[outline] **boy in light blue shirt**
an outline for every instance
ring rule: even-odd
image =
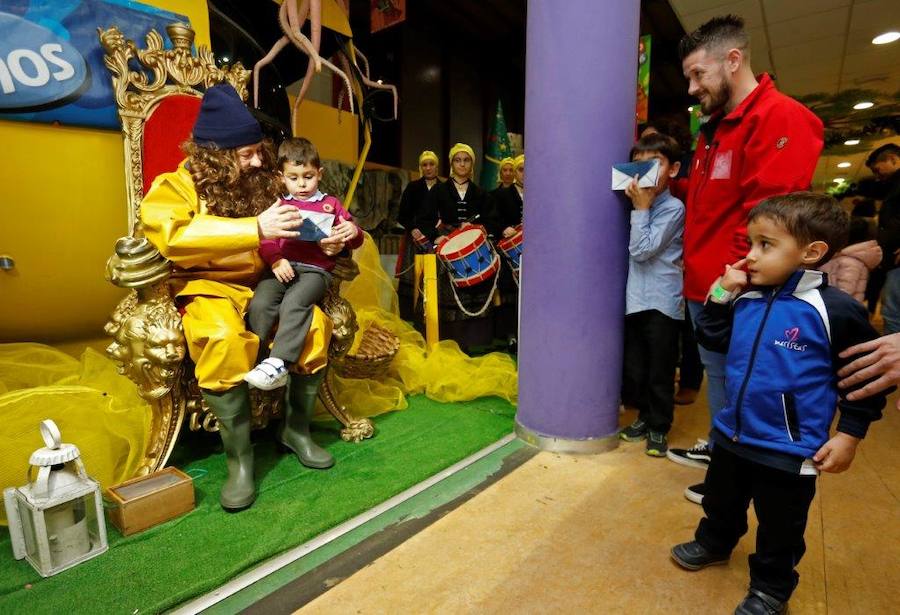
[[[679,171],[681,154],[679,146],[672,137],[655,132],[640,139],[631,150],[632,161],[658,160],[660,166],[657,186],[640,189],[635,178],[625,191],[632,203],[628,276],[626,292],[625,347],[623,382],[623,398],[639,408],[638,418],[618,434],[625,441],[646,440],[646,454],[656,457],[666,457],[667,435],[672,423],[674,411],[674,378],[679,355],[679,333],[684,314],[682,257],[685,210],[683,203],[669,193],[668,183]]]

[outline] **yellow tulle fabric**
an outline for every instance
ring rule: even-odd
[[[499,396],[513,403],[517,401],[517,372],[515,363],[507,354],[495,353],[473,358],[463,353],[454,341],[444,340],[427,352],[423,336],[398,316],[398,304],[391,277],[381,266],[378,249],[367,235],[363,246],[353,254],[360,269],[360,276],[342,287],[342,294],[354,306],[361,332],[374,322],[400,337],[400,348],[385,375],[376,380],[359,380],[336,378],[339,401],[359,416],[370,416],[407,407],[405,395],[423,393],[435,401],[449,402],[466,401],[485,396]]]
[[[88,347],[79,360],[48,346],[30,343],[0,344],[0,479],[0,489],[25,485],[29,457],[33,451],[44,446],[39,430],[40,421],[49,418],[56,422],[65,442],[77,444],[89,475],[107,487],[133,476],[144,454],[150,428],[150,408],[138,394],[136,387],[125,377],[118,375],[114,363]],[[0,508],[0,523],[6,524],[5,509]]]
[[[114,362],[88,347],[79,360],[51,347],[32,343],[0,344],[0,488],[24,485],[31,452],[43,446],[39,431],[39,421],[51,417],[60,428],[64,441],[78,445],[89,474],[105,488],[134,476],[149,439],[151,411],[131,381],[117,373]],[[370,416],[407,408],[406,395],[423,393],[433,400],[447,402],[465,401],[485,396],[499,396],[515,404],[517,400],[517,375],[515,362],[506,354],[494,353],[472,359],[463,353],[454,341],[442,341],[427,353],[423,336],[399,318],[397,297],[390,276],[383,270],[375,243],[367,236],[363,246],[354,254],[362,273],[352,282],[344,285],[341,292],[355,308],[361,332],[374,322],[398,335],[402,344],[386,373],[376,380],[336,379],[338,400],[356,416]],[[0,523],[5,524],[5,513],[0,506]]]

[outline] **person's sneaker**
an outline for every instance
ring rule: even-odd
[[[698,483],[700,484],[693,485],[685,489],[684,494],[685,498],[694,503],[702,506],[703,498],[705,495],[705,483]]]
[[[689,405],[694,403],[699,395],[699,391],[696,389],[684,387],[680,387],[674,398],[674,403],[677,405]]]
[[[619,433],[620,439],[630,442],[634,442],[642,440],[647,436],[648,429],[646,423],[638,418],[630,425],[622,429]]]
[[[709,465],[711,454],[707,441],[698,438],[697,444],[693,447],[689,449],[673,448],[669,449],[666,455],[669,460],[686,466],[699,468],[705,470]]]
[[[666,434],[650,430],[648,433],[646,447],[646,454],[655,457],[665,457],[668,447]]]
[[[751,588],[746,596],[734,611],[735,615],[782,615],[787,613],[787,602],[782,602],[771,596],[755,589]]]
[[[699,570],[708,566],[724,564],[729,561],[730,554],[716,554],[709,551],[695,540],[677,545],[671,549],[671,556],[676,563],[687,570]]]
[[[245,375],[243,379],[252,387],[259,389],[268,391],[285,386],[289,377],[289,373],[285,365],[283,360],[271,357],[264,360]]]

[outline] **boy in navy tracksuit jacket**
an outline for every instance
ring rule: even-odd
[[[796,193],[767,199],[750,212],[748,222],[750,250],[745,258],[726,269],[725,274],[714,284],[696,326],[698,341],[711,351],[727,353],[726,372],[727,405],[714,419],[712,459],[705,480],[704,513],[693,542],[678,545],[671,550],[676,563],[691,570],[726,562],[740,537],[747,531],[747,509],[752,498],[759,522],[755,554],[750,556],[750,591],[735,612],[743,614],[782,614],[800,577],[794,569],[806,549],[803,538],[809,506],[815,493],[815,479],[819,471],[842,472],[848,468],[871,422],[880,418],[886,394],[851,402],[838,394],[836,372],[847,361],[837,356],[845,348],[877,337],[864,308],[849,295],[827,285],[827,276],[811,269],[844,247],[850,225],[846,214],[832,198],[811,193]],[[828,435],[837,406],[841,409],[835,436]]]

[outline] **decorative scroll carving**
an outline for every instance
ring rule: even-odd
[[[245,100],[247,96],[247,84],[250,74],[240,63],[220,68],[216,66],[213,54],[207,46],[200,46],[195,57],[190,51],[196,34],[187,24],[175,23],[166,27],[167,34],[173,45],[172,49],[164,49],[162,36],[154,29],[146,35],[146,49],[139,49],[133,41],[126,39],[116,25],[106,29],[97,28],[101,43],[105,51],[104,63],[112,74],[113,89],[123,127],[125,142],[125,167],[128,196],[128,225],[135,234],[143,193],[143,171],[141,154],[145,122],[160,101],[171,94],[181,94],[199,97],[203,94],[197,87],[206,88],[221,82],[229,82]]]

